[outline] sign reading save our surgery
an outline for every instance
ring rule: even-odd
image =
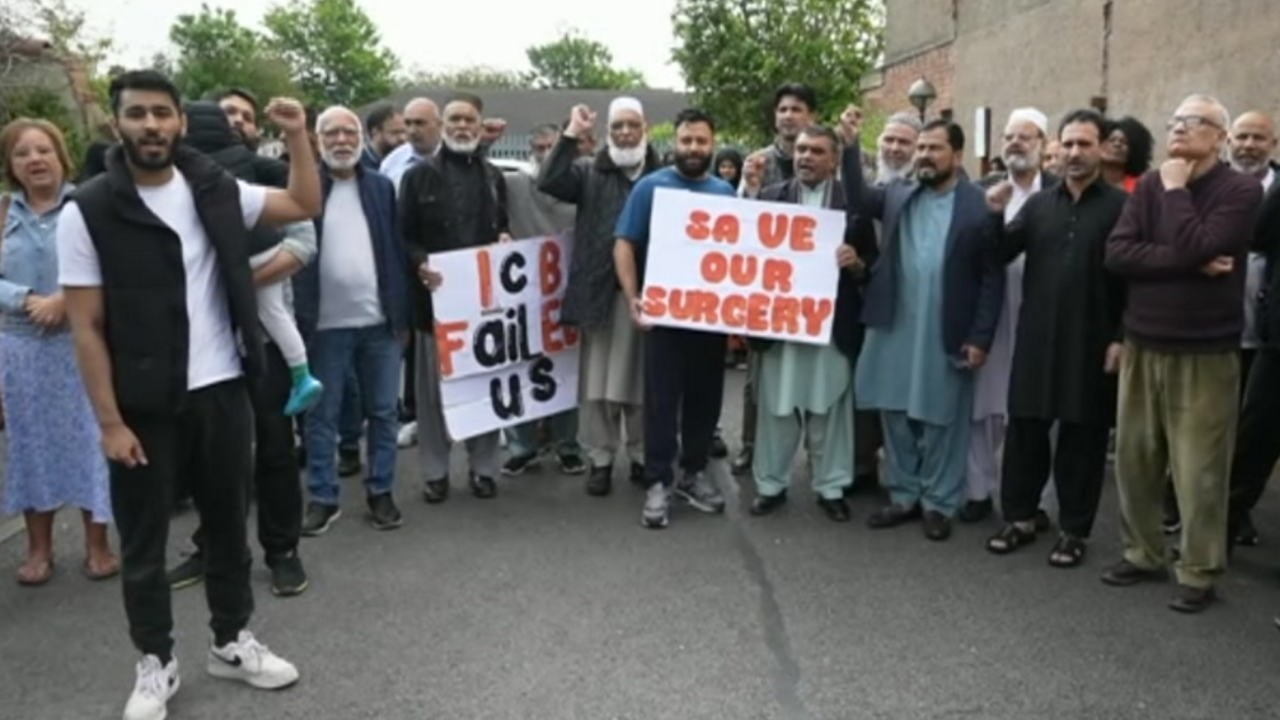
[[[560,325],[559,316],[569,265],[571,238],[567,236],[536,238],[433,255],[429,263],[444,279],[434,292],[435,338],[439,355],[442,401],[448,435],[456,441],[557,414],[578,406],[579,337],[575,329]]]
[[[644,315],[655,325],[693,329],[810,344],[826,344],[830,341],[839,279],[836,254],[844,235],[845,215],[836,211],[661,188],[655,191],[642,301]]]

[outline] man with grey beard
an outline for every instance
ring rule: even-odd
[[[878,162],[873,185],[885,186],[896,180],[907,179],[911,173],[916,143],[922,125],[916,115],[906,112],[898,112],[889,118],[878,139]]]
[[[424,499],[431,504],[445,502],[450,492],[449,465],[451,442],[445,425],[440,388],[441,381],[431,292],[445,279],[429,266],[429,255],[512,240],[509,230],[506,183],[501,171],[484,158],[481,146],[483,102],[475,95],[459,94],[445,106],[443,114],[443,143],[438,152],[411,167],[402,178],[398,203],[401,226],[411,265],[419,281],[414,285],[413,316],[416,332],[417,407],[419,415],[419,463],[424,476]],[[472,468],[468,484],[474,497],[488,499],[496,496],[495,478],[499,471],[499,430],[465,440]]]
[[[1000,464],[999,451],[1003,444],[1006,425],[1010,376],[1017,318],[1022,300],[1024,259],[1019,257],[1006,268],[1005,298],[994,340],[985,364],[976,374],[972,420],[966,478],[967,501],[957,517],[963,522],[978,522],[989,516],[994,510],[994,498],[999,495]],[[1004,208],[1006,222],[1012,221],[1028,198],[1042,189],[1057,183],[1057,178],[1041,171],[1042,154],[1046,141],[1047,117],[1036,108],[1021,108],[1011,113],[1003,135],[1002,158],[1008,170],[1011,198]]]

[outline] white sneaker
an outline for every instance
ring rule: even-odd
[[[167,665],[162,666],[158,657],[154,655],[146,655],[136,666],[137,676],[135,686],[124,711],[123,720],[164,720],[167,716],[167,703],[179,689],[180,683],[176,658],[171,660]]]
[[[289,687],[298,681],[299,674],[295,666],[271,652],[266,646],[258,642],[250,632],[242,630],[237,640],[222,647],[210,647],[207,669],[210,674],[217,678],[241,681],[255,688],[273,690]]]
[[[417,422],[413,421],[405,424],[400,428],[397,438],[397,446],[402,449],[414,446],[417,442]]]

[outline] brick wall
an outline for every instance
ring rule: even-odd
[[[901,110],[913,110],[907,95],[912,84],[922,77],[926,78],[934,87],[938,94],[937,99],[930,105],[929,112],[930,117],[936,116],[941,110],[954,108],[954,82],[953,47],[949,42],[907,58],[884,68],[879,79],[879,85],[864,91],[864,102],[871,110],[888,115]]]

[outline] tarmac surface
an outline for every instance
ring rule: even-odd
[[[1009,558],[990,555],[982,548],[995,523],[959,527],[949,543],[928,543],[917,526],[872,532],[863,523],[879,499],[865,494],[854,499],[854,523],[834,525],[814,505],[800,461],[789,507],[774,517],[749,517],[750,481],[732,480],[724,462],[714,468],[731,501],[725,517],[710,517],[681,507],[665,532],[638,526],[642,494],[619,477],[612,497],[597,500],[582,493],[582,478],[561,476],[553,464],[501,482],[497,500],[477,501],[464,490],[462,452],[455,457],[455,494],[444,506],[421,502],[413,451],[403,451],[397,490],[406,525],[393,532],[376,532],[363,522],[363,502],[356,478],[345,482],[344,516],[325,537],[302,541],[312,587],[300,598],[274,599],[259,563],[254,572],[258,611],[252,628],[265,643],[300,666],[303,681],[290,690],[271,694],[215,680],[204,672],[207,615],[201,586],[176,593],[175,610],[184,687],[169,706],[171,720],[358,720],[1029,720],[1263,720],[1280,716],[1280,635],[1271,622],[1280,605],[1280,505],[1269,499],[1256,517],[1264,545],[1244,550],[1220,588],[1223,601],[1202,616],[1184,617],[1165,608],[1173,586],[1105,587],[1097,575],[1117,554],[1115,498],[1109,491],[1086,566],[1068,572],[1047,567],[1048,538]],[[133,682],[136,655],[126,635],[118,581],[93,584],[78,575],[81,536],[75,514],[59,515],[60,566],[52,583],[40,589],[22,589],[9,580],[25,549],[21,534],[0,545],[0,718],[7,720],[84,720],[119,717]],[[741,373],[730,373],[724,421],[731,446],[738,433]],[[177,561],[196,519],[189,513],[174,520],[171,556]]]

